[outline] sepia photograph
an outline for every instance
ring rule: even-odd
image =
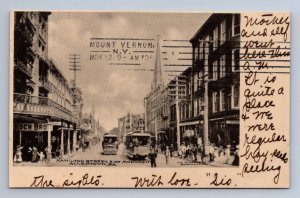
[[[287,187],[289,175],[289,117],[280,112],[289,113],[289,100],[290,18],[289,13],[263,13],[131,12],[85,11],[12,11],[11,23],[10,142],[10,179],[12,187],[23,187],[25,182],[28,187],[125,187],[182,188],[219,187],[223,188],[250,187]],[[110,176],[123,178],[118,181],[106,179],[104,171],[109,171]],[[47,175],[62,180],[63,184],[53,184],[54,178],[46,180]],[[77,174],[81,175],[79,180],[69,181]],[[19,181],[15,178],[21,174],[26,180]],[[250,182],[257,177],[258,183]],[[176,178],[180,175],[189,178]]]
[[[222,167],[239,165],[239,80],[240,14],[176,14],[87,13],[15,12],[14,25],[14,82],[13,93],[14,110],[13,120],[14,124],[13,133],[14,165],[19,166],[107,166],[176,167],[205,166]],[[188,22],[187,29],[179,31]],[[164,20],[158,20],[162,15],[166,16]],[[85,23],[91,21],[92,26]]]

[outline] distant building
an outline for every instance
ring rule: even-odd
[[[151,85],[151,89],[149,93],[144,99],[146,129],[150,132],[155,134],[158,144],[164,142],[168,142],[172,141],[170,137],[174,138],[174,134],[170,134],[169,127],[169,116],[170,112],[169,95],[168,97],[169,91],[168,87],[163,85],[161,65],[160,55],[160,51],[159,38],[158,38],[154,70],[153,80]]]
[[[118,126],[119,132],[118,134],[120,138],[127,134],[128,133],[134,131],[145,131],[145,119],[144,114],[136,114],[128,113],[127,115],[122,117],[118,119]]]

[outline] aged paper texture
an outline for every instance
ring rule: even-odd
[[[200,13],[194,12],[183,13],[163,12],[55,11],[12,11],[11,15],[10,38],[10,120],[9,143],[9,186],[13,188],[289,188],[290,144],[290,14],[285,12]]]

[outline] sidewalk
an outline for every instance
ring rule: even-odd
[[[49,164],[47,163],[45,158],[44,161],[34,162],[28,161],[24,161],[20,163],[13,163],[14,166],[48,166],[46,167],[54,166],[56,163],[61,162],[67,161],[67,160],[72,158],[82,153],[88,152],[89,151],[93,149],[97,149],[99,145],[100,144],[97,144],[93,145],[91,146],[93,147],[85,149],[85,151],[81,150],[80,152],[74,153],[66,154],[61,158],[52,158]]]

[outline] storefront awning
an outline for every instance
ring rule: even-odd
[[[23,122],[30,122],[43,123],[47,123],[47,121],[42,119],[36,118],[31,116],[19,115],[15,114],[14,113],[13,118]],[[16,122],[15,120],[14,122]]]

